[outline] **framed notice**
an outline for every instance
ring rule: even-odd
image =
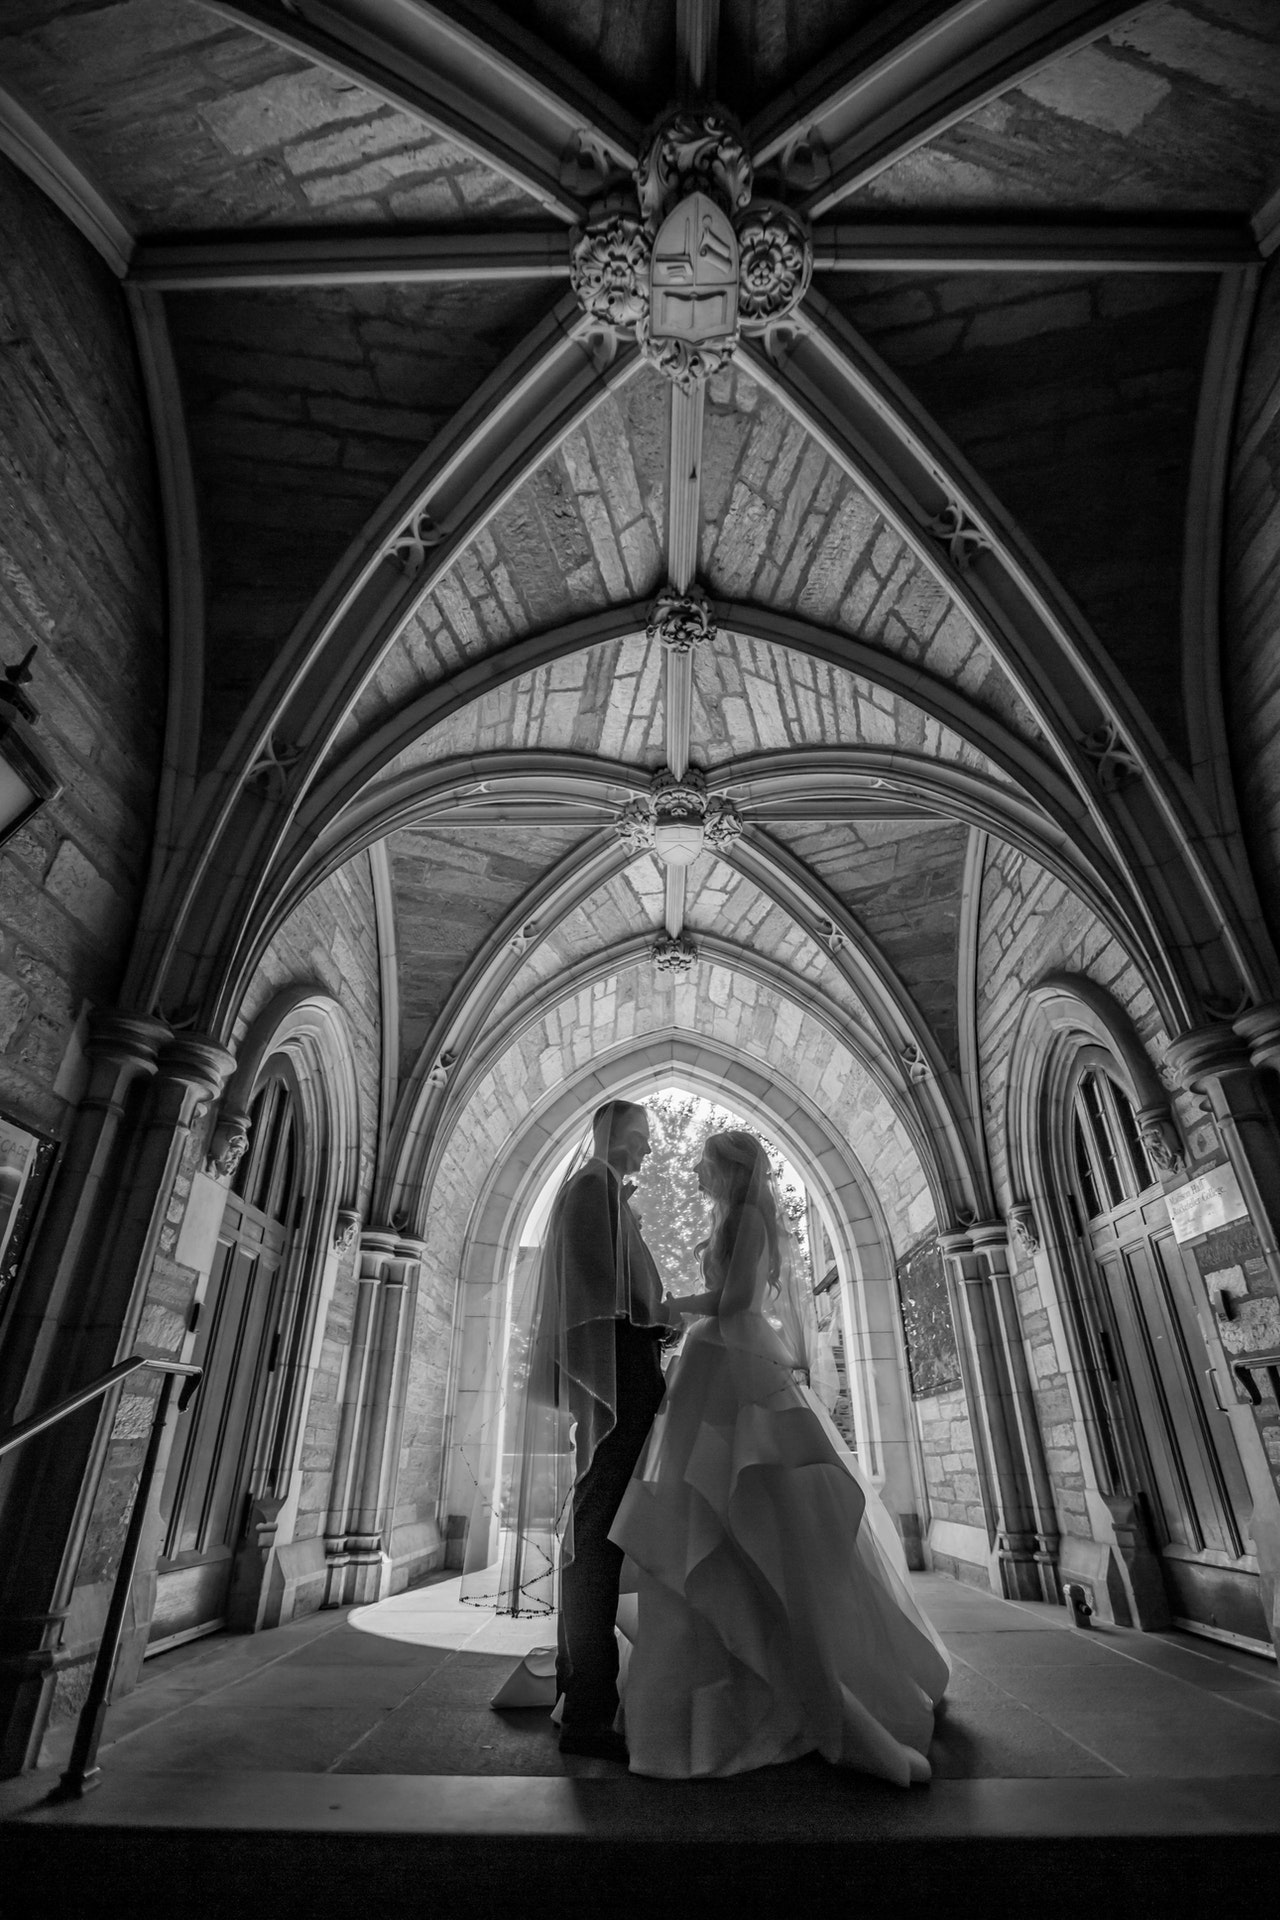
[[[0,1308],[7,1301],[38,1214],[58,1151],[58,1141],[0,1111]]]
[[[1180,1244],[1225,1226],[1245,1216],[1247,1211],[1236,1174],[1229,1165],[1225,1164],[1185,1183],[1165,1196],[1175,1240]]]

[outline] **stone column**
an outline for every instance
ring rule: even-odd
[[[389,1539],[395,1501],[397,1468],[404,1415],[412,1316],[412,1279],[422,1249],[395,1230],[368,1229],[361,1235],[360,1280],[346,1393],[343,1402],[335,1464],[333,1501],[326,1533],[326,1556],[331,1569],[326,1604],[368,1603],[383,1595],[389,1567]]]
[[[348,1603],[351,1559],[347,1538],[359,1467],[359,1442],[369,1371],[373,1363],[374,1343],[385,1257],[375,1243],[375,1236],[361,1234],[356,1266],[357,1287],[339,1417],[325,1539],[327,1578],[324,1606],[335,1607]]]
[[[194,1118],[219,1091],[234,1062],[221,1046],[196,1036],[173,1037],[163,1022],[122,1014],[96,1015],[91,1028],[89,1085],[73,1123],[55,1197],[15,1303],[7,1351],[3,1418],[16,1419],[85,1383],[134,1350],[176,1354],[186,1325],[181,1302],[147,1295],[154,1271],[169,1258],[186,1201],[174,1188]],[[75,1675],[91,1655],[98,1602],[81,1608],[80,1645],[63,1645],[63,1629],[92,1523],[105,1581],[114,1571],[114,1559],[146,1437],[139,1428],[155,1386],[129,1388],[117,1421],[99,1402],[10,1456],[0,1481],[0,1529],[7,1547],[0,1573],[0,1772],[11,1774],[34,1763],[61,1672],[69,1673],[63,1694],[73,1702]],[[105,1470],[113,1475],[112,1511],[94,1517],[99,1485]]]
[[[1036,1599],[1050,1597],[1043,1592],[1033,1503],[989,1263],[974,1243],[974,1229],[939,1235],[938,1245],[952,1273],[962,1305],[960,1335],[967,1345],[979,1392],[969,1410],[981,1437],[989,1474],[988,1495],[992,1503],[996,1534],[996,1552],[1002,1591],[1007,1598]],[[993,1223],[994,1231],[1003,1236],[1003,1224]]]
[[[1060,1598],[1057,1570],[1060,1539],[1052,1485],[1037,1410],[1014,1278],[1005,1222],[993,1221],[974,1224],[969,1231],[975,1248],[987,1264],[1009,1390],[1009,1424],[1016,1432],[1018,1447],[1029,1484],[1035,1532],[1034,1560],[1039,1572],[1040,1597],[1055,1602]]]
[[[347,1597],[358,1604],[381,1598],[387,1561],[385,1488],[387,1468],[387,1438],[392,1416],[392,1397],[403,1315],[406,1276],[403,1262],[396,1258],[398,1235],[365,1235],[381,1258],[382,1268],[371,1339],[371,1361],[366,1373],[366,1395],[362,1413],[357,1469],[347,1543],[351,1568]]]

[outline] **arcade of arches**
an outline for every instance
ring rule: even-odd
[[[196,1360],[202,1392],[168,1428],[114,1686],[133,1685],[148,1647],[386,1596],[458,1560],[458,1450],[521,1224],[600,1099],[679,1087],[731,1107],[775,1140],[802,1176],[839,1325],[852,1433],[916,1560],[1012,1597],[1054,1600],[1075,1580],[1104,1621],[1193,1630],[1265,1653],[1280,1635],[1280,276],[1280,12],[1249,0],[630,0],[9,0],[0,23],[0,633],[6,665],[1,753],[22,718],[62,786],[0,849],[0,1136],[9,1168],[0,1266],[0,1424],[17,1422],[133,1352]],[[0,1661],[4,1770],[21,1771],[83,1694],[152,1415],[152,1384],[3,1460]]]

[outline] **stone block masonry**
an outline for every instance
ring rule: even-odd
[[[317,983],[337,1000],[348,1020],[355,1059],[360,1108],[360,1196],[354,1203],[363,1210],[371,1187],[379,1118],[381,1011],[379,968],[373,892],[368,857],[363,854],[354,857],[309,895],[283,925],[265,954],[243,1000],[231,1045],[238,1048],[255,1017],[275,996],[290,986]]]
[[[392,487],[500,360],[542,318],[553,296],[537,282],[481,286],[363,287],[171,296],[167,308],[187,406],[193,466],[199,490],[208,577],[206,759],[222,744],[275,652],[340,555]]]
[[[350,82],[187,0],[106,0],[89,8],[54,8],[42,23],[25,23],[0,38],[0,66],[89,161],[91,177],[107,182],[141,231],[343,221],[372,226],[405,219],[448,224],[479,218],[499,220],[539,215],[537,203],[411,115]]]
[[[1280,723],[1280,276],[1274,262],[1267,269],[1255,315],[1238,414],[1226,519],[1227,539],[1224,574],[1223,639],[1233,770],[1239,789],[1241,821],[1258,882],[1262,908],[1274,938],[1280,938],[1280,772],[1273,749]]]
[[[1176,750],[1186,751],[1180,675],[1167,670],[1181,643],[1182,551],[1188,477],[1200,384],[1217,282],[1213,275],[1088,275],[972,274],[946,276],[829,278],[822,288],[903,376],[1055,571]]]
[[[146,415],[122,296],[106,266],[39,191],[0,158],[0,665],[12,663],[38,644],[31,692],[40,710],[38,733],[65,786],[64,794],[0,851],[0,1105],[56,1133],[68,1112],[57,1078],[82,1002],[110,1005],[120,980],[145,878],[161,749],[166,679],[158,521]]]

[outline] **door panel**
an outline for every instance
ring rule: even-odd
[[[158,1591],[150,1638],[152,1645],[217,1627],[224,1617],[236,1546],[244,1524],[244,1505],[268,1361],[269,1331],[273,1327],[284,1242],[284,1229],[230,1198],[200,1320],[192,1360],[206,1369],[200,1392],[178,1423],[160,1503],[165,1528],[158,1570]]]
[[[1250,1506],[1247,1484],[1227,1418],[1218,1411],[1205,1366],[1207,1355],[1178,1250],[1158,1202],[1156,1219],[1137,1215],[1094,1234],[1096,1256],[1116,1325],[1128,1407],[1126,1423],[1136,1437],[1174,1614],[1187,1622],[1265,1642],[1268,1637],[1255,1571],[1238,1563],[1247,1555],[1245,1528]]]

